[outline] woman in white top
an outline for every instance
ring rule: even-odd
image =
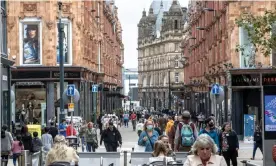
[[[184,164],[184,166],[227,166],[225,159],[221,156],[215,154],[218,150],[218,149],[212,138],[206,134],[201,134],[196,140],[192,147],[191,152],[192,150],[193,155],[189,155],[187,158],[187,159]]]

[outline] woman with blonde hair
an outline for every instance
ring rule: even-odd
[[[148,120],[148,121],[145,122],[144,127],[144,131],[142,131],[138,140],[138,145],[146,147],[145,148],[145,152],[152,152],[154,148],[154,144],[158,139],[159,135],[157,131],[154,130],[153,121]]]
[[[78,164],[79,158],[77,154],[75,149],[71,147],[67,146],[65,137],[62,135],[57,135],[54,140],[54,146],[51,148],[46,157],[46,161],[45,165],[48,166],[55,162],[70,162],[68,163],[74,162],[77,164]]]
[[[211,165],[222,166],[227,166],[226,162],[223,156],[216,155],[218,149],[212,138],[209,135],[205,134],[201,134],[196,140],[193,145],[191,149],[191,150],[193,154],[188,156],[186,162],[185,160],[184,166],[199,166],[197,165],[207,166],[211,164]]]

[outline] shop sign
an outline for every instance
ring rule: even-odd
[[[80,78],[80,72],[64,72],[64,78]],[[52,77],[55,78],[59,78],[60,76],[60,72],[58,71],[53,71],[52,73]]]
[[[12,71],[12,79],[28,79],[33,78],[31,79],[40,78],[50,78],[50,72],[46,71],[45,72],[43,71]]]
[[[231,78],[232,84],[232,86],[260,86],[260,75],[258,74],[242,74],[240,75],[232,75],[232,80]]]
[[[73,112],[74,110],[74,103],[69,103],[68,106],[68,112]]]
[[[265,85],[276,85],[276,74],[266,74],[268,75],[263,75],[262,78],[262,84]]]

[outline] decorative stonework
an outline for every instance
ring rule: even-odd
[[[53,21],[49,21],[47,22],[46,23],[46,24],[49,30],[53,30],[52,29],[54,25],[54,22]]]
[[[37,3],[24,3],[23,6],[23,11],[26,12],[36,12],[37,10]]]
[[[71,8],[71,4],[69,3],[63,3],[62,5],[62,9],[63,13],[70,13]]]

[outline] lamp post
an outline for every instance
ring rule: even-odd
[[[131,88],[130,77],[130,73],[129,76],[129,94],[130,96],[131,92]],[[129,95],[130,106],[130,112],[131,110],[131,95],[130,97]]]
[[[58,3],[59,11],[59,22],[58,26],[59,42],[59,60],[60,78],[60,122],[65,118],[64,109],[63,93],[64,91],[64,66],[63,49],[63,45],[64,25],[63,25],[61,20],[62,10],[62,2],[59,1]]]
[[[171,88],[170,75],[170,70],[168,70],[168,82],[169,86],[168,84],[169,96],[168,95],[169,98],[168,109],[171,110]]]

